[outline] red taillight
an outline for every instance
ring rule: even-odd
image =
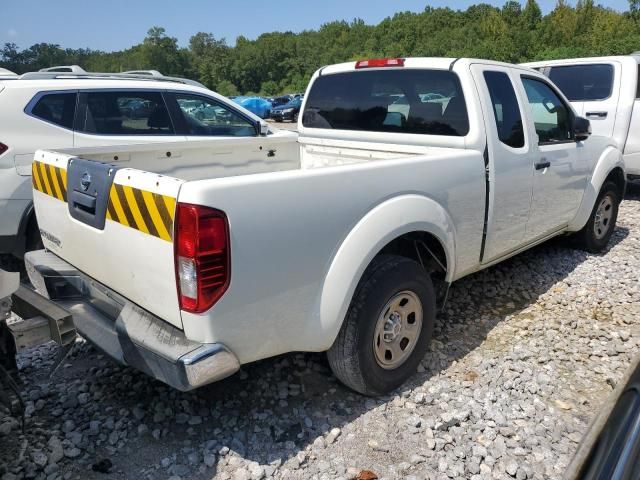
[[[9,148],[9,147],[1,142],[0,143],[0,155],[4,154]]]
[[[355,67],[356,69],[371,68],[394,67],[403,67],[405,62],[405,58],[384,58],[382,59],[378,59],[362,60],[357,62]]]
[[[181,309],[193,313],[202,313],[208,310],[218,301],[228,288],[230,279],[230,259],[228,222],[225,214],[219,210],[191,204],[177,203],[174,240],[175,248],[175,264],[178,293]]]

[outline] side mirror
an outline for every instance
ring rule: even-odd
[[[573,127],[574,139],[577,141],[583,141],[589,138],[592,132],[590,121],[587,119],[582,117],[576,116],[573,122]]]
[[[258,125],[258,128],[260,136],[267,136],[269,131],[269,125],[265,122],[260,121]]]

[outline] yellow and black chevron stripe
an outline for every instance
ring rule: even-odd
[[[119,223],[170,242],[172,241],[173,219],[174,221],[176,198],[114,183],[111,187],[108,204],[106,218]],[[32,182],[35,189],[67,203],[67,170],[34,160],[32,164]]]
[[[175,212],[176,198],[162,195],[139,189],[114,183],[111,188],[106,218],[119,223],[170,242],[172,241],[172,229]]]
[[[34,188],[39,191],[65,202],[67,201],[67,174],[66,170],[55,166],[34,160],[32,164],[32,183]]]

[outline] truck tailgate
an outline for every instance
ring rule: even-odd
[[[183,180],[129,168],[124,168],[53,152],[37,151],[32,165],[34,204],[44,246],[82,272],[117,292],[134,303],[176,326],[182,328],[174,265],[173,224],[177,195]]]

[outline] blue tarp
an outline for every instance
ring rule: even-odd
[[[270,102],[260,97],[237,97],[232,100],[248,110],[262,118],[268,118],[272,105]]]

